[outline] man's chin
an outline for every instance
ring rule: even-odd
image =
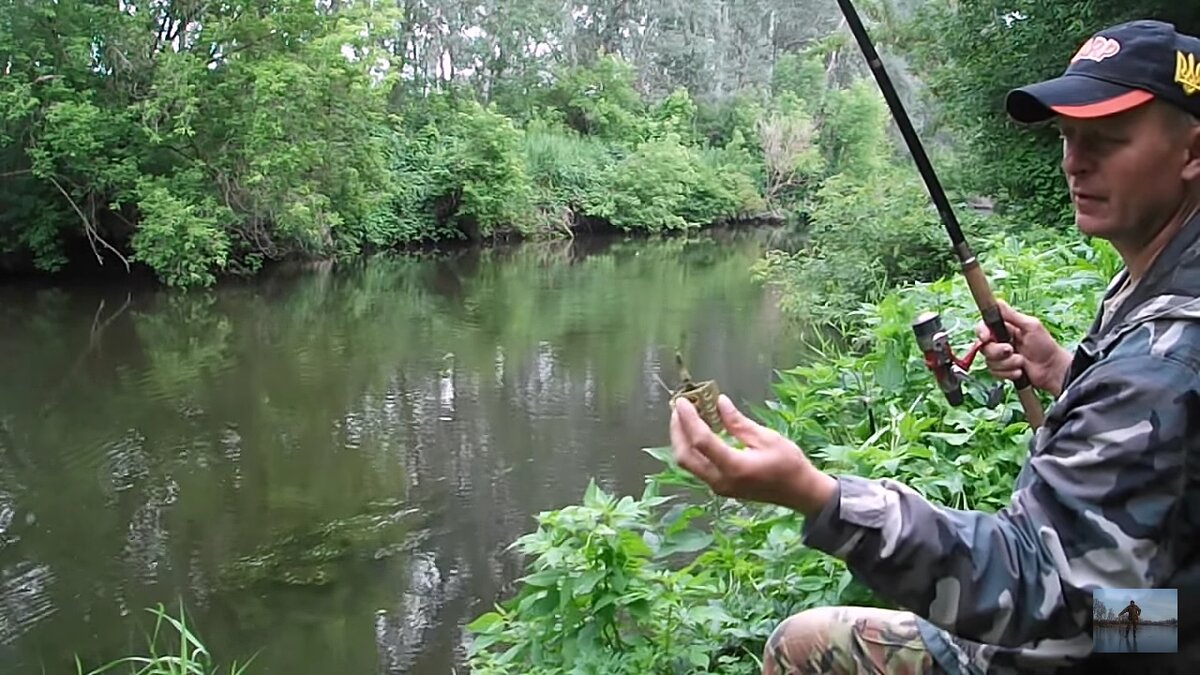
[[[1080,214],[1077,212],[1075,218],[1075,225],[1079,232],[1090,237],[1098,237],[1105,240],[1110,230],[1105,220],[1093,216]]]

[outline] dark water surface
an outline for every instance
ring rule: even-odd
[[[1142,625],[1135,631],[1127,631],[1123,628],[1110,626],[1098,627],[1093,630],[1094,651],[1100,653],[1175,653],[1178,649],[1178,626],[1154,626]]]
[[[436,258],[374,260],[350,270],[311,269],[185,295],[152,288],[0,286],[0,672],[73,672],[76,653],[88,668],[129,653],[143,654],[152,619],[144,609],[161,602],[176,610],[180,599],[219,663],[259,653],[250,673],[449,673],[462,659],[462,625],[490,607],[520,570],[507,545],[531,528],[538,511],[578,502],[591,476],[608,490],[637,495],[657,463],[638,449],[667,443],[666,395],[653,375],[674,383],[672,355],[683,334],[694,374],[718,379],[735,400],[759,402],[768,396],[773,369],[800,361],[793,337],[785,335],[772,298],[751,281],[747,270],[762,250],[761,236],[726,235],[720,240],[653,242],[590,241],[449,254]]]

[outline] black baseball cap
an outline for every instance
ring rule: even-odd
[[[1006,98],[1006,110],[1014,120],[1024,123],[1042,122],[1057,115],[1080,118],[1104,117],[1131,109],[1157,98],[1175,105],[1200,118],[1200,39],[1177,32],[1173,24],[1151,20],[1138,20],[1117,25],[1098,32],[1083,44],[1073,57],[1065,72],[1059,77],[1012,90]]]

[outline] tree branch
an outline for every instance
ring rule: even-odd
[[[125,266],[127,273],[131,270],[129,262],[122,254],[99,235],[93,224],[80,208],[71,196],[53,176],[49,176],[49,179],[62,194],[82,220],[89,243],[98,262],[103,265],[104,261],[95,245],[97,241],[114,253]]]

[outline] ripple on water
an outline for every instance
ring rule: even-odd
[[[55,579],[49,565],[40,565],[28,560],[23,560],[0,570],[0,643],[9,644],[40,622],[52,615],[57,609],[53,604],[49,594],[49,589]]]
[[[98,449],[102,458],[98,463],[97,470],[106,492],[111,496],[130,489],[148,477],[150,473],[150,459],[145,448],[146,437],[135,429],[128,429],[121,438],[101,444]]]

